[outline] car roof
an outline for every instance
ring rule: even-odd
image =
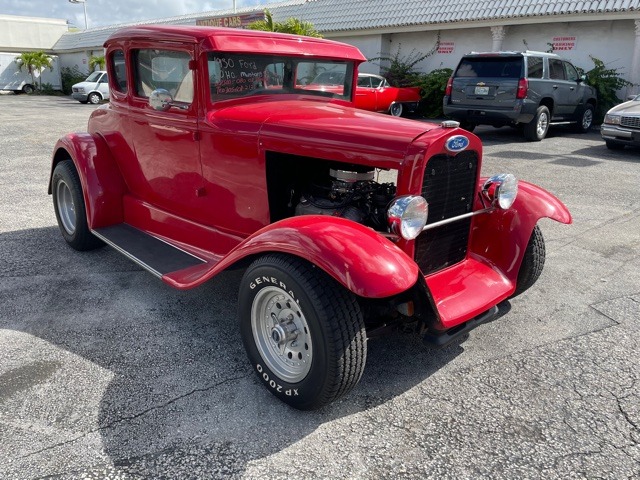
[[[551,58],[560,58],[560,56],[556,54],[548,52],[543,52],[528,50],[524,51],[510,51],[488,52],[471,52],[464,55],[464,57],[475,56],[534,56],[543,56]]]
[[[138,40],[148,42],[171,42],[193,44],[199,44],[203,49],[236,53],[254,53],[266,52],[277,55],[302,55],[314,57],[348,59],[362,62],[367,60],[356,47],[335,41],[310,37],[244,29],[217,27],[161,25],[142,25],[122,28],[113,33],[104,44],[105,48],[114,43],[125,43],[131,40]]]

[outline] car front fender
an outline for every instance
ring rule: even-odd
[[[73,161],[82,185],[88,224],[91,229],[123,222],[123,213],[122,200],[126,187],[108,146],[102,137],[85,133],[71,133],[58,140],[54,149],[48,189],[48,193],[52,194],[52,178],[54,169],[58,163],[69,158]]]
[[[246,258],[266,253],[278,252],[297,256],[305,259],[323,270],[346,288],[357,295],[367,298],[382,298],[392,296],[408,290],[416,283],[419,270],[415,262],[391,241],[369,228],[352,221],[337,217],[313,215],[288,218],[269,225],[258,231],[243,241],[211,269],[205,272],[195,272],[192,278],[163,278],[168,283],[179,288],[190,288],[205,282],[221,271]]]
[[[572,223],[572,217],[566,206],[555,196],[542,188],[528,182],[520,181],[518,185],[518,196],[510,209],[506,210],[495,209],[489,213],[475,216],[473,221],[470,248],[472,253],[483,258],[488,262],[498,268],[515,285],[526,248],[534,228],[541,218],[549,218],[561,223],[568,224]],[[485,179],[481,179],[481,186]]]

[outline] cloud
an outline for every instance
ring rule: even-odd
[[[94,27],[149,20],[217,10],[230,10],[233,6],[233,0],[219,0],[207,1],[187,0],[180,2],[173,0],[87,0],[86,4],[89,27]],[[2,14],[63,19],[80,28],[84,28],[84,10],[82,4],[72,4],[65,0],[52,1],[48,0],[3,0]],[[272,3],[276,0],[236,0],[237,8],[262,5]]]

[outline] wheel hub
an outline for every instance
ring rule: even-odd
[[[260,290],[253,300],[251,321],[254,341],[260,355],[270,370],[283,380],[292,383],[300,382],[305,378],[311,368],[312,356],[312,340],[306,319],[299,305],[289,293],[278,287],[269,286]]]

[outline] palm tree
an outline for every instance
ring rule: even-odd
[[[100,70],[104,70],[105,66],[105,59],[104,55],[100,55],[102,56],[91,56],[89,60],[89,67],[91,70],[95,70],[97,66],[99,71]]]
[[[274,22],[271,12],[267,8],[265,11],[265,19],[254,22],[248,25],[247,28],[249,29],[273,32],[286,33],[311,37],[322,38],[322,36],[315,28],[312,23],[295,18],[290,18],[283,22]]]
[[[35,78],[35,72],[39,72],[40,82],[40,91],[42,88],[42,82],[41,73],[46,68],[50,68],[53,72],[52,58],[42,51],[38,51],[34,52],[22,52],[15,60],[21,71],[23,66],[31,76],[33,85],[36,85]]]

